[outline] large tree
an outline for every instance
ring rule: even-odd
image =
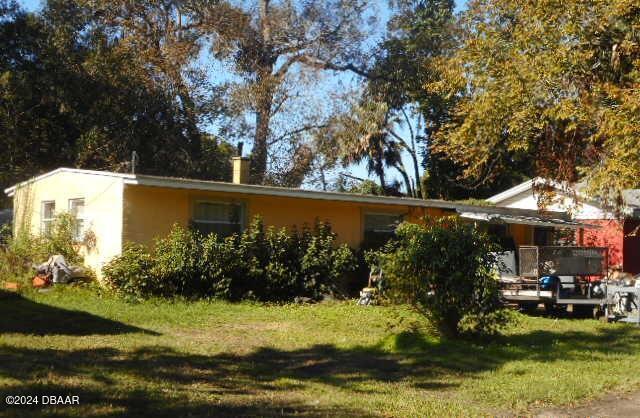
[[[349,71],[364,74],[362,50],[364,20],[367,15],[366,0],[333,0],[318,2],[300,2],[259,0],[246,2],[190,0],[147,0],[136,2],[121,0],[87,0],[103,20],[115,30],[122,43],[129,45],[138,52],[142,59],[151,63],[163,77],[180,87],[179,91],[191,84],[186,70],[203,63],[214,64],[217,72],[204,80],[210,95],[204,102],[217,103],[237,124],[227,120],[218,123],[227,137],[251,138],[253,145],[251,152],[251,175],[253,183],[299,184],[313,161],[304,135],[324,126],[322,100],[315,103],[303,100],[315,87],[319,71]]]
[[[369,174],[375,174],[383,190],[396,191],[387,182],[392,173],[400,174],[406,195],[414,197],[424,196],[423,185],[420,180],[422,161],[428,154],[430,136],[440,124],[440,115],[446,111],[447,103],[443,103],[440,95],[428,95],[422,87],[432,76],[430,61],[450,50],[454,44],[455,18],[453,12],[454,5],[452,0],[400,0],[390,2],[391,17],[387,25],[387,30],[375,49],[375,57],[370,68],[366,73],[366,82],[360,92],[351,95],[351,105],[329,122],[329,127],[320,134],[318,148],[329,152],[328,161],[335,162],[336,158],[344,163],[365,161]],[[335,146],[331,147],[326,146],[327,141]]]
[[[458,99],[451,121],[437,136],[437,148],[465,167],[463,177],[474,179],[490,176],[509,169],[515,161],[533,161],[536,174],[570,184],[584,176],[590,193],[613,203],[623,189],[640,186],[640,45],[640,4],[631,0],[529,0],[476,0],[469,3],[469,9],[463,17],[463,45],[454,56],[439,63],[442,79],[427,85],[427,91]]]
[[[397,195],[397,187],[388,181],[388,169],[395,169],[402,177],[406,195],[419,198],[420,192],[416,187],[417,172],[418,168],[416,136],[410,124],[408,138],[398,133],[398,127],[407,126],[404,119],[399,119],[399,114],[390,109],[388,103],[372,101],[370,97],[366,96],[353,104],[348,110],[338,115],[329,122],[327,128],[320,131],[319,135],[316,139],[317,148],[325,153],[325,160],[332,160],[334,164],[340,163],[344,166],[355,164],[365,163],[369,175],[374,175],[378,178],[381,191]],[[412,173],[406,168],[402,156],[403,151],[411,151],[416,176],[412,178]]]
[[[454,11],[454,2],[450,0],[400,0],[392,2],[392,16],[388,23],[387,33],[380,43],[378,53],[371,71],[362,101],[367,102],[382,103],[386,104],[386,116],[380,119],[379,130],[386,133],[387,141],[399,151],[399,156],[391,166],[399,172],[404,181],[407,194],[416,197],[458,198],[483,197],[522,178],[520,173],[525,167],[515,163],[511,172],[502,172],[495,178],[472,182],[459,179],[463,168],[444,153],[436,151],[433,146],[434,136],[449,119],[458,97],[452,97],[424,89],[424,85],[439,80],[437,64],[444,57],[448,57],[456,51],[460,36],[460,29]]]
[[[138,65],[128,49],[115,42],[104,29],[93,22],[93,12],[66,1],[49,1],[40,14],[27,13],[5,1],[1,3],[0,42],[0,186],[4,187],[35,174],[61,166],[72,166],[120,171],[130,170],[131,152],[136,151],[139,157],[138,172],[222,179],[229,178],[228,158],[232,151],[228,145],[202,135],[195,121],[174,98],[150,82],[146,69]]]

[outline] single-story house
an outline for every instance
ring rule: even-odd
[[[85,263],[99,274],[104,264],[121,253],[124,242],[152,244],[155,237],[166,235],[174,223],[192,227],[204,233],[215,232],[224,236],[242,230],[255,215],[260,215],[266,225],[280,227],[311,225],[317,220],[329,222],[339,241],[356,248],[369,239],[392,234],[396,223],[401,220],[418,222],[423,218],[458,214],[473,221],[498,226],[497,233],[507,234],[515,245],[532,244],[532,230],[535,226],[576,228],[581,225],[573,222],[564,214],[556,214],[552,218],[539,216],[536,211],[475,206],[446,201],[376,196],[252,185],[246,184],[248,176],[248,158],[233,157],[233,183],[65,168],[60,168],[18,184],[4,190],[13,200],[14,234],[25,230],[35,234],[46,233],[57,213],[67,211],[75,216],[79,225],[78,237],[92,236],[91,240],[80,240]],[[507,223],[510,228],[498,228]]]
[[[569,213],[574,221],[591,225],[599,225],[600,229],[590,229],[578,228],[574,239],[578,245],[609,247],[609,266],[618,266],[626,272],[634,274],[640,273],[640,189],[633,189],[625,190],[623,194],[623,206],[621,212],[617,214],[603,206],[598,200],[587,197],[581,191],[581,184],[577,184],[574,191],[570,191],[554,182],[537,178],[525,182],[491,197],[487,200],[498,207],[533,210],[538,209],[538,202],[535,187],[538,183],[542,183],[553,188],[553,199],[545,207],[546,211],[558,213]],[[546,233],[544,228],[536,228],[533,239],[535,245],[545,245],[549,239],[550,234]]]

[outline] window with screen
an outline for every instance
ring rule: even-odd
[[[200,201],[195,203],[192,224],[195,229],[205,235],[214,233],[221,237],[226,237],[242,231],[243,225],[243,206],[237,203],[213,202]]]
[[[53,224],[55,219],[55,201],[42,201],[41,218],[41,235],[50,235],[52,231]]]
[[[69,199],[69,213],[75,218],[76,224],[75,222],[74,239],[78,241],[82,240],[84,234],[85,222],[85,200],[83,198],[79,198],[75,199]]]
[[[364,215],[364,238],[365,246],[370,247],[374,247],[384,245],[390,238],[394,237],[396,227],[403,221],[403,216],[398,214],[388,214],[370,213]]]

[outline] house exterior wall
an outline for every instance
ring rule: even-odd
[[[267,226],[283,227],[290,228],[294,226],[313,225],[316,219],[329,222],[340,243],[346,243],[354,248],[360,246],[364,233],[364,214],[369,213],[381,213],[402,214],[407,221],[417,222],[424,216],[442,216],[446,212],[440,209],[377,204],[373,205],[359,203],[244,194],[190,190],[132,185],[126,185],[124,192],[124,206],[123,233],[124,241],[138,242],[147,245],[153,243],[154,238],[166,235],[174,223],[187,227],[191,220],[194,203],[201,200],[241,203],[245,206],[245,222],[250,222],[256,215],[260,215]]]
[[[533,245],[533,227],[529,225],[513,224],[509,224],[509,233],[513,238],[516,246],[529,245]]]
[[[128,241],[148,245],[153,244],[154,238],[165,236],[175,223],[187,227],[190,223],[195,202],[201,200],[243,203],[245,224],[259,214],[267,226],[284,227],[288,228],[314,224],[316,220],[329,222],[339,241],[355,248],[361,246],[364,236],[364,218],[366,213],[403,215],[404,219],[411,222],[420,222],[423,217],[437,217],[456,214],[454,210],[403,205],[351,202],[305,198],[210,191],[126,184],[127,176],[107,173],[64,170],[51,173],[18,186],[14,195],[14,225],[16,234],[25,230],[33,234],[40,234],[42,215],[42,202],[55,201],[57,213],[69,210],[69,199],[83,198],[85,202],[85,227],[96,237],[95,246],[80,248],[87,266],[94,270],[100,279],[102,266],[115,256],[121,254],[123,243]],[[509,225],[509,231],[517,245],[531,244],[532,227],[525,225]]]
[[[588,224],[601,226],[599,229],[580,229],[576,231],[576,241],[579,245],[608,247],[609,265],[622,267],[623,271],[635,274],[640,273],[640,235],[632,235],[631,232],[639,225],[640,221],[631,219],[621,220],[617,219],[615,215],[589,202],[581,202],[577,205],[572,197],[559,192],[555,200],[547,209],[553,211],[562,211],[566,210],[572,213],[572,218]],[[518,194],[497,203],[498,207],[505,207],[527,209],[537,209],[537,202],[532,189],[530,188]]]
[[[597,219],[588,219],[583,222],[593,225],[598,225],[601,229],[580,229],[576,231],[578,235],[577,240],[578,244],[581,245],[596,247],[608,247],[608,257],[609,267],[618,266],[623,267],[624,255],[624,242],[623,223],[617,220]]]
[[[14,235],[24,231],[37,236],[41,233],[42,205],[43,201],[55,201],[55,209],[56,215],[69,210],[69,199],[83,198],[85,202],[84,218],[85,222],[85,230],[93,232],[96,238],[96,243],[89,248],[82,246],[80,250],[84,257],[85,265],[95,271],[97,275],[101,276],[101,269],[105,262],[121,252],[122,242],[122,210],[123,182],[121,178],[91,174],[68,172],[60,172],[18,187],[15,192],[13,199],[14,221]]]
[[[640,274],[640,220],[636,219],[626,219],[624,222],[624,231],[623,264],[623,270],[632,274]]]

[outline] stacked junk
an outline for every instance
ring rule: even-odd
[[[556,312],[570,310],[574,313],[592,316],[610,321],[630,322],[640,324],[640,275],[634,277],[608,267],[608,249],[604,247],[554,246],[523,246],[518,248],[517,263],[515,252],[507,252],[500,255],[499,271],[502,296],[507,303],[518,305],[523,311],[534,310],[542,303],[547,311]]]
[[[38,288],[45,288],[50,286],[53,284],[67,284],[77,280],[83,279],[87,277],[86,270],[79,266],[69,265],[62,255],[53,255],[45,262],[39,265],[35,266],[36,274],[32,281],[33,287]]]
[[[498,262],[496,269],[499,276],[501,296],[505,304],[518,306],[522,311],[531,312],[537,310],[543,304],[546,311],[553,314],[558,314],[570,311],[573,315],[590,316],[608,321],[632,322],[640,325],[640,275],[634,276],[608,267],[608,249],[603,247],[558,246],[520,246],[517,253],[513,250],[497,254]],[[382,270],[378,267],[373,267],[370,272],[368,286],[361,290],[358,305],[374,305],[383,291],[384,283]]]

